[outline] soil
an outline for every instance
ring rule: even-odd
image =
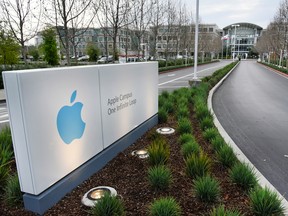
[[[238,210],[247,216],[252,215],[247,194],[229,179],[229,170],[221,165],[217,160],[215,155],[210,145],[203,139],[201,130],[198,122],[192,112],[191,119],[193,127],[193,133],[201,147],[209,156],[213,161],[212,170],[211,175],[219,180],[221,187],[221,198],[215,203],[205,203],[198,200],[193,191],[193,179],[189,178],[185,173],[185,164],[182,156],[180,152],[180,145],[178,142],[179,134],[165,135],[170,146],[170,157],[168,165],[172,171],[173,177],[173,183],[166,191],[156,191],[151,188],[147,180],[147,172],[149,165],[147,159],[140,159],[131,155],[132,151],[146,148],[151,142],[151,132],[156,130],[159,127],[168,126],[176,129],[176,120],[169,116],[168,122],[164,124],[160,124],[153,128],[140,138],[132,145],[122,152],[105,166],[102,170],[92,176],[68,194],[58,203],[45,213],[45,216],[75,215],[79,216],[84,215],[88,215],[89,208],[82,205],[81,200],[82,196],[89,190],[94,187],[101,186],[109,186],[115,188],[119,196],[123,200],[125,207],[127,216],[146,216],[147,214],[149,205],[157,198],[169,196],[174,197],[181,206],[182,210],[182,215],[188,216],[197,215],[208,215],[213,208],[221,204],[230,209]],[[0,203],[0,215],[14,216],[25,215],[29,216],[35,214],[25,211],[23,207],[8,207],[2,200]]]

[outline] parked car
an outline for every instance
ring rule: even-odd
[[[108,59],[107,56],[104,56],[102,57],[96,62],[101,64],[102,62],[102,64],[105,63],[113,62],[113,56],[108,56]]]
[[[90,56],[89,58],[89,55],[85,55],[80,57],[76,60],[81,61],[85,61],[89,60]]]

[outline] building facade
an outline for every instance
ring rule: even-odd
[[[258,40],[261,35],[263,28],[257,25],[250,23],[236,23],[230,25],[223,28],[224,41],[224,46],[227,50],[226,55],[230,52],[232,57],[235,58],[238,56],[245,59],[247,58],[249,53],[255,46]]]

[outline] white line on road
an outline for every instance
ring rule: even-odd
[[[158,84],[158,86],[159,86],[170,83],[183,78],[188,77],[193,75],[193,73],[180,77],[177,78],[169,81]],[[211,69],[216,68],[222,67],[224,65],[220,65],[213,67],[209,68],[199,71],[197,71],[197,74]]]
[[[9,122],[9,119],[7,120],[0,121],[0,124],[4,123]]]
[[[175,74],[169,74],[168,77],[176,76],[175,75]]]

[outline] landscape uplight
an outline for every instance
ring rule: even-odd
[[[139,158],[143,159],[149,157],[148,151],[145,149],[142,149],[134,151],[132,153],[133,156],[137,156]]]
[[[93,188],[86,192],[84,196],[83,196],[81,201],[83,205],[90,207],[92,207],[100,200],[104,197],[105,193],[107,193],[111,196],[117,196],[117,192],[114,188],[106,186],[100,186]]]
[[[159,128],[155,131],[161,134],[171,134],[175,132],[175,129],[174,129],[170,127],[161,127],[163,128]]]

